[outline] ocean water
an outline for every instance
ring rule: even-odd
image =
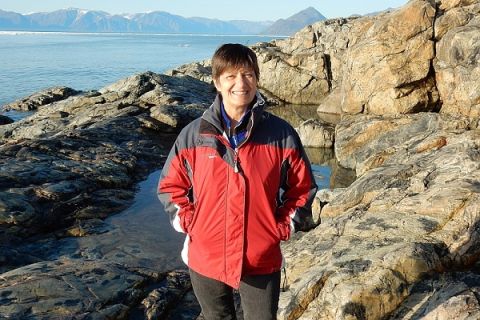
[[[274,37],[263,36],[215,35],[196,35],[96,33],[12,32],[0,32],[0,106],[52,86],[68,86],[78,90],[86,90],[99,89],[118,80],[134,74],[146,71],[161,73],[183,64],[210,58],[217,47],[224,43],[240,43],[249,45],[274,39]]]

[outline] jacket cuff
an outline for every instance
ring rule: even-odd
[[[287,241],[290,237],[291,233],[291,229],[289,224],[281,223],[277,223],[277,230],[279,237],[280,240],[283,241]]]
[[[180,218],[178,214],[175,214],[175,216],[172,222],[172,225],[177,232],[186,233],[186,231],[182,228]]]

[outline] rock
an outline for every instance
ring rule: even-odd
[[[100,219],[89,219],[87,220],[77,220],[77,224],[66,230],[66,235],[76,237],[84,237],[89,235],[105,233],[112,229],[112,228]]]
[[[278,319],[396,319],[479,318],[477,259],[480,255],[480,120],[478,106],[478,68],[479,0],[412,0],[401,9],[372,16],[329,20],[313,24],[290,38],[252,46],[259,58],[261,72],[260,87],[270,100],[311,104],[308,118],[316,118],[316,110],[338,115],[332,125],[310,121],[298,128],[305,144],[333,144],[338,162],[332,160],[334,150],[305,148],[311,161],[332,167],[331,184],[343,189],[319,191],[315,197],[313,231],[296,233],[289,242],[281,243],[286,262],[285,290],[280,297]],[[137,318],[194,319],[200,310],[184,272],[159,273],[142,267],[141,259],[149,260],[148,253],[132,246],[90,245],[110,232],[104,218],[130,205],[136,183],[163,162],[176,133],[209,106],[214,97],[209,60],[176,68],[164,76],[149,72],[132,76],[97,91],[55,96],[55,91],[31,96],[17,103],[18,108],[39,108],[33,116],[0,126],[0,314],[7,317],[116,319]],[[278,103],[272,112],[281,115],[291,112]],[[294,112],[291,121],[302,123],[305,119]]]
[[[259,87],[265,90],[273,93],[282,100],[294,104],[313,104],[317,103],[319,95],[323,95],[328,92],[329,86],[324,64],[324,58],[322,53],[316,53],[301,55],[288,55],[273,47],[253,47],[257,54],[261,74],[259,83]]]
[[[329,92],[335,89],[341,81],[341,70],[343,62],[343,55],[351,40],[351,22],[356,18],[332,19],[316,23],[301,30],[293,37],[282,40],[276,40],[269,44],[262,44],[252,47],[260,57],[259,61],[261,69],[261,79],[260,86],[266,90],[280,97],[288,103],[296,103],[315,104],[322,103]],[[286,86],[292,82],[292,75],[302,74],[301,81],[308,80],[310,82],[300,82],[300,79],[295,82],[293,87]],[[336,113],[341,111],[339,105],[326,111]],[[281,66],[282,70],[277,70],[277,60]],[[301,86],[302,93],[296,91]],[[303,92],[307,93],[303,97]]]
[[[13,123],[14,121],[10,118],[8,116],[0,115],[0,125],[3,125]]]
[[[148,278],[130,271],[119,265],[98,261],[66,260],[53,262],[40,262],[2,274],[0,281],[0,314],[8,318],[19,318],[31,316],[49,319],[70,317],[74,315],[84,315],[89,314],[94,318],[103,319],[107,318],[126,319],[129,305],[137,300],[142,292],[137,288],[144,284]]]
[[[196,104],[200,101],[210,101],[208,105],[212,102],[215,95],[214,87],[201,81],[195,81],[191,76],[178,76],[172,77],[151,72],[147,72],[129,77],[99,90],[103,95],[108,94],[114,94],[124,96],[129,103],[133,103],[148,107],[167,104],[171,105]]]
[[[433,26],[435,15],[435,9],[429,1],[416,0],[411,1],[399,10],[384,14],[373,18],[364,18],[356,20],[353,30],[357,36],[355,41],[351,43],[345,54],[345,63],[342,73],[343,77],[341,86],[342,100],[342,111],[348,113],[393,114],[401,114],[433,110],[438,100],[438,94],[435,89],[435,82],[430,71],[431,62],[434,57]]]
[[[440,40],[449,30],[458,28],[459,27],[467,25],[468,23],[478,15],[480,8],[480,4],[475,1],[440,1],[439,8],[441,13],[437,17],[435,21],[435,40]]]
[[[410,295],[390,318],[393,319],[423,319],[427,320],[440,319],[474,319],[480,317],[480,305],[477,298],[480,290],[479,286],[480,280],[478,273],[464,272],[466,273],[455,272],[453,273],[443,273],[422,281],[412,287],[412,291]]]
[[[168,130],[168,128],[176,132],[178,132],[186,125],[193,120],[199,117],[204,113],[205,107],[198,105],[193,104],[191,105],[187,105],[180,107],[167,105],[155,106],[150,109],[150,117],[154,119],[163,124],[165,128],[164,130]]]
[[[317,112],[320,113],[339,114],[341,113],[342,99],[343,97],[340,89],[337,87],[337,88],[333,89],[324,99],[319,102],[319,106],[317,108]]]
[[[148,296],[142,302],[145,308],[145,315],[148,320],[157,319],[164,319],[168,313],[169,310],[185,295],[187,291],[191,290],[190,278],[188,272],[184,271],[182,272],[173,272],[167,275],[164,281],[165,283],[161,287],[150,292]]]
[[[464,130],[470,128],[470,119],[463,117],[440,116],[434,113],[419,113],[414,115],[385,117],[377,116],[345,116],[337,126],[335,134],[336,138],[335,153],[340,165],[357,170],[357,176],[386,162],[394,153],[400,149],[402,144],[408,141],[419,148],[441,148],[444,144],[442,135],[437,132],[441,130]],[[423,144],[428,143],[430,147]]]
[[[318,191],[317,192],[314,199],[312,206],[312,212],[314,224],[316,225],[320,224],[321,220],[321,209],[334,198],[338,195],[342,193],[344,191],[343,188],[337,188],[335,189],[322,189]]]
[[[340,165],[337,160],[331,163],[331,166],[330,187],[335,189],[348,187],[350,185],[356,180],[355,170],[348,169]]]
[[[186,76],[174,77],[145,73],[125,79],[96,93],[81,94],[49,104],[48,108],[41,108],[32,116],[1,127],[0,132],[0,169],[0,241],[14,250],[24,237],[39,236],[55,233],[59,236],[84,236],[88,234],[105,232],[106,228],[98,221],[127,207],[133,199],[134,185],[155,167],[159,167],[166,156],[175,136],[167,132],[177,131],[202,112],[214,98],[210,85]],[[164,122],[162,126],[151,115],[161,108],[166,108],[176,115],[177,124]],[[161,105],[162,101],[169,101],[169,105]]]
[[[410,137],[404,136],[402,143],[391,142],[395,147],[384,162],[366,171],[351,185],[334,197],[321,211],[322,223],[309,233],[304,234],[295,241],[282,244],[282,250],[286,258],[288,290],[281,295],[278,319],[383,319],[399,308],[415,286],[436,273],[457,268],[469,268],[476,262],[480,249],[477,244],[480,234],[476,227],[480,222],[480,190],[477,183],[480,179],[480,138],[478,130],[467,130],[444,123],[426,140],[422,131],[409,131],[411,116],[404,116],[404,127],[400,132],[410,132]],[[372,146],[377,145],[382,136],[372,139]],[[364,127],[359,136],[369,131],[370,127]],[[445,137],[436,143],[430,143],[437,137]],[[396,132],[390,131],[389,137],[396,138]],[[343,141],[343,137],[337,133],[337,138]],[[381,150],[371,151],[370,156]]]
[[[336,197],[340,194],[343,193],[345,188],[338,188],[334,189],[324,189],[317,191],[315,198],[319,198],[318,199],[321,203],[325,203],[325,204],[330,202]]]
[[[442,102],[441,112],[451,114],[461,114],[473,118],[480,118],[480,83],[478,80],[480,77],[480,66],[478,53],[480,49],[480,19],[477,17],[480,12],[480,4],[476,3],[475,8],[477,18],[472,20],[465,25],[452,28],[445,33],[436,45],[436,50],[437,54],[434,62],[436,82]]]
[[[316,23],[302,30],[289,39],[253,46],[258,55],[262,75],[260,86],[287,102],[296,103],[317,104],[320,112],[342,113],[402,114],[434,110],[439,99],[430,65],[434,57],[433,26],[436,11],[435,6],[431,1],[416,0],[409,3],[400,9],[371,17],[329,20]]]
[[[302,142],[305,147],[322,147],[329,148],[333,146],[334,140],[334,134],[335,130],[334,126],[333,126],[321,121],[313,119],[311,119],[304,122],[296,129]]]
[[[167,71],[165,74],[173,76],[183,75],[187,75],[207,83],[213,83],[212,76],[211,64],[211,60],[208,59],[201,62],[196,62],[188,64],[183,65],[177,68]]]
[[[35,110],[42,106],[49,104],[54,102],[63,100],[71,96],[79,94],[81,92],[68,87],[54,87],[36,93],[20,100],[3,106],[3,110],[8,111],[12,110],[27,111]]]

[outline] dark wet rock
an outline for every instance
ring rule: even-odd
[[[33,316],[37,318],[48,319],[57,319],[70,317],[76,315],[75,317],[106,319],[104,318],[125,319],[128,312],[128,306],[140,299],[142,292],[139,288],[146,282],[146,278],[119,265],[97,261],[67,260],[51,262],[39,262],[2,274],[0,281],[0,314],[8,318],[17,319]]]
[[[24,98],[14,102],[7,104],[3,106],[3,110],[7,111],[11,110],[28,111],[35,110],[42,106],[58,101],[63,100],[71,96],[76,95],[81,93],[81,92],[68,87],[54,87],[36,93]]]
[[[147,297],[141,302],[145,309],[144,313],[147,319],[149,320],[166,318],[170,310],[177,305],[182,298],[191,288],[190,279],[187,271],[175,271],[168,274],[162,282],[160,287],[151,291]]]
[[[9,124],[14,122],[14,120],[7,116],[1,115],[0,116],[0,125],[2,125]]]

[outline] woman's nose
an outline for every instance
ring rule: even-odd
[[[241,83],[246,82],[246,78],[241,74],[237,74],[236,78],[235,79],[237,83]]]

